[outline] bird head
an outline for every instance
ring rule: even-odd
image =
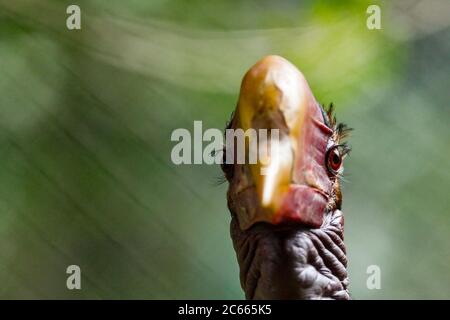
[[[326,111],[317,103],[303,74],[290,62],[279,56],[267,56],[256,63],[244,76],[236,109],[227,128],[235,131],[240,129],[246,133],[244,151],[247,155],[245,163],[237,163],[236,158],[238,144],[231,135],[227,135],[225,158],[222,167],[229,182],[228,201],[230,209],[237,217],[241,229],[246,230],[256,223],[264,222],[276,225],[281,224],[295,223],[310,227],[320,227],[323,222],[325,212],[340,208],[341,200],[339,178],[343,171],[343,161],[350,149],[342,141],[349,129],[343,124],[336,125],[332,106]],[[256,162],[248,163],[249,155],[256,152]],[[253,129],[259,134],[247,134],[249,129]],[[265,137],[261,132],[267,133]]]
[[[350,150],[343,141],[349,130],[345,125],[336,123],[332,106],[327,111],[317,103],[303,74],[291,63],[279,56],[268,56],[256,63],[244,76],[236,109],[226,129],[226,142],[222,167],[229,184],[227,196],[229,209],[232,215],[230,230],[240,269],[241,285],[248,299],[349,299],[345,249],[343,241],[343,215],[341,211],[341,195],[339,179],[343,172],[343,161]],[[244,132],[244,143],[239,143],[237,136],[228,133]]]

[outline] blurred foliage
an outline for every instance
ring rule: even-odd
[[[0,298],[242,298],[236,261],[228,233],[229,216],[225,199],[226,185],[215,186],[215,179],[221,174],[216,166],[175,166],[170,162],[171,132],[180,127],[192,130],[193,120],[202,120],[204,127],[223,128],[236,102],[241,78],[247,69],[265,54],[280,54],[295,63],[305,74],[319,102],[337,104],[338,118],[356,129],[350,141],[354,151],[347,162],[344,189],[344,207],[352,293],[355,298],[450,298],[450,258],[449,189],[450,183],[449,104],[450,9],[447,1],[381,1],[383,30],[371,31],[365,27],[368,1],[218,1],[144,0],[77,1],[82,11],[82,31],[68,31],[65,25],[67,6],[73,1],[0,1],[0,157],[3,166],[0,175]],[[82,291],[66,290],[66,266],[77,263],[82,269]],[[366,267],[372,264],[381,266],[382,290],[366,289]]]

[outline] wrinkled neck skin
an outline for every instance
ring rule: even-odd
[[[240,229],[236,216],[232,213],[232,218],[230,230],[240,269],[240,280],[247,299],[329,299],[348,300],[350,297],[347,289],[348,285],[346,250],[343,241],[343,215],[340,209],[325,213],[324,222],[320,228],[312,229],[293,224],[289,225],[273,225],[261,222],[244,231]]]

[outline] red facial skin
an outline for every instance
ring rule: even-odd
[[[280,208],[275,214],[272,223],[277,224],[290,221],[298,222],[311,227],[319,227],[323,221],[323,214],[329,202],[329,199],[332,192],[333,182],[329,175],[324,162],[329,141],[333,133],[333,131],[323,123],[323,115],[319,108],[321,108],[317,103],[313,103],[309,106],[310,112],[304,123],[302,136],[298,140],[298,152],[296,159],[293,175],[293,183],[290,187]]]

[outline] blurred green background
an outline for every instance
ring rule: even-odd
[[[176,166],[170,162],[171,132],[178,127],[193,130],[193,120],[203,120],[203,128],[223,128],[236,104],[241,79],[246,70],[265,54],[280,54],[296,64],[304,73],[320,103],[336,103],[338,119],[355,128],[350,143],[354,149],[346,164],[344,200],[351,292],[355,299],[450,298],[450,124],[450,2],[445,0],[419,1],[228,1],[170,0],[50,1],[0,0],[0,298],[189,298],[222,299],[242,298],[236,260],[229,236],[229,215],[225,201],[226,184],[216,185],[219,167],[206,165]],[[82,291],[69,291],[66,287],[66,268],[73,263],[82,269]],[[366,7],[373,2],[381,7],[382,30],[366,29]],[[73,2],[81,7],[81,30],[69,31],[66,27],[66,7]],[[367,266],[378,265],[381,269],[381,290],[366,289]]]

